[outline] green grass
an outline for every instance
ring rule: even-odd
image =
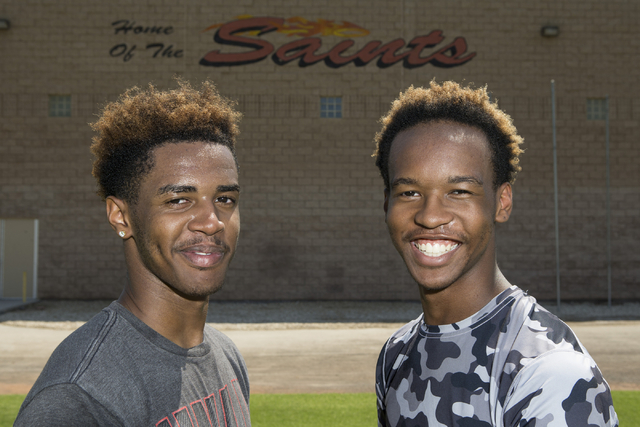
[[[289,395],[261,394],[251,396],[251,418],[253,427],[301,427],[325,427],[329,426],[336,427],[344,426],[355,427],[365,426],[372,427],[377,426],[376,403],[375,393],[359,393],[357,394],[293,394]]]
[[[343,427],[376,426],[375,394],[371,393],[359,394],[297,394],[283,395],[263,394],[251,396],[251,415],[253,427],[297,427],[301,426],[310,427]],[[620,427],[640,427],[640,391],[613,391],[612,395],[620,423]],[[0,427],[11,427],[25,395],[0,395]]]
[[[0,395],[0,427],[11,427],[16,417],[21,404],[24,399],[27,395],[14,394],[9,395]]]
[[[614,404],[619,421],[621,427],[640,427],[640,391],[612,391],[612,396]]]

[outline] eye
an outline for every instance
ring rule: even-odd
[[[400,194],[401,197],[415,197],[419,196],[419,194],[418,192],[413,190],[408,190],[410,191],[405,191],[401,193]]]
[[[236,199],[228,196],[221,196],[216,199],[216,203],[219,203],[228,206],[232,206],[236,204]]]
[[[455,195],[459,195],[470,194],[472,193],[466,190],[461,189],[457,189],[450,192],[452,193],[450,194]]]
[[[175,207],[179,207],[184,206],[189,203],[189,200],[185,198],[175,198],[177,199],[172,199],[167,202],[170,206]]]

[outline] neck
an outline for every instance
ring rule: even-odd
[[[127,285],[117,301],[143,322],[161,335],[183,348],[191,348],[203,342],[203,333],[207,315],[208,305],[209,300],[190,301],[176,294],[172,297],[165,295],[149,295],[149,292],[137,292],[135,287]]]
[[[499,294],[510,287],[509,283],[496,265],[489,280],[483,281],[479,280],[471,282],[467,281],[456,282],[441,290],[429,291],[420,286],[420,296],[423,309],[425,322],[430,325],[442,325],[455,323],[467,318],[477,312]],[[482,286],[482,282],[487,284]]]
[[[133,239],[125,243],[125,257],[129,273],[129,281],[117,301],[143,322],[161,335],[183,348],[191,348],[202,343],[209,302],[209,296],[197,299],[191,299],[178,293],[144,268],[140,268],[143,264],[138,255]]]

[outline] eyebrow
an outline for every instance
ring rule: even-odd
[[[168,184],[158,189],[156,195],[160,196],[169,193],[190,193],[198,191],[195,186],[184,185]]]
[[[453,176],[448,178],[448,183],[451,184],[467,183],[474,184],[479,186],[483,186],[483,181],[473,176]]]
[[[394,188],[401,185],[413,185],[417,184],[417,180],[410,178],[398,178],[392,182],[391,187]]]
[[[240,192],[240,186],[236,184],[231,184],[233,185],[222,185],[217,187],[217,191],[220,192]]]
[[[448,178],[447,183],[452,184],[468,183],[474,185],[483,186],[483,181],[473,176],[453,176]],[[391,183],[391,188],[395,188],[401,185],[414,185],[418,183],[418,181],[414,179],[410,178],[398,178]]]
[[[168,184],[158,189],[156,195],[159,196],[169,193],[190,193],[197,192],[197,187],[189,185],[184,185]],[[240,192],[240,186],[236,184],[230,185],[221,185],[217,187],[217,192]]]

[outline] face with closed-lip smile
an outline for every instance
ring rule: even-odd
[[[143,283],[146,288],[156,287],[162,290],[170,290],[184,297],[198,299],[207,297],[218,290],[222,285],[227,268],[235,250],[240,229],[238,173],[233,156],[228,148],[217,144],[183,142],[165,144],[154,150],[153,155],[154,164],[151,170],[143,179],[140,185],[137,200],[128,212],[132,238],[125,247],[131,280]]]
[[[392,143],[389,160],[389,175],[390,189],[385,192],[385,204],[386,220],[392,241],[404,260],[408,270],[421,287],[422,292],[438,292],[452,286],[473,288],[490,279],[496,270],[494,224],[508,219],[511,207],[511,187],[507,182],[495,190],[493,180],[494,176],[489,145],[484,133],[478,129],[449,121],[439,121],[415,126],[398,134]]]

